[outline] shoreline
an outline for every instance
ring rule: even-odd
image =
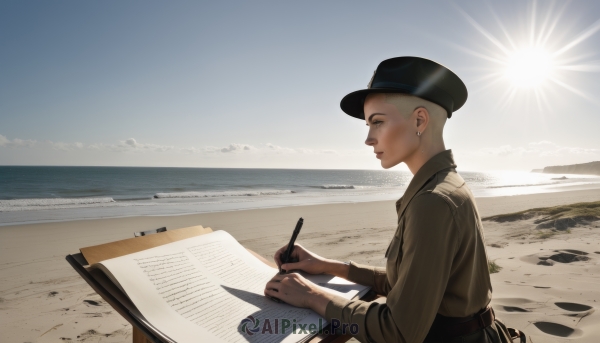
[[[381,266],[385,265],[384,251],[396,228],[395,200],[384,201],[307,205],[179,215],[134,216],[0,226],[0,330],[9,342],[56,342],[62,337],[85,342],[115,343],[131,340],[131,327],[82,280],[64,259],[67,254],[77,252],[79,248],[133,237],[133,232],[166,226],[169,230],[197,225],[228,231],[243,245],[269,259],[279,247],[286,243],[299,216],[306,220],[298,242],[316,253],[329,258]],[[536,318],[572,326],[571,317],[564,315],[557,317],[554,309],[547,309],[541,305],[558,300],[600,307],[600,221],[592,227],[576,227],[570,234],[562,233],[545,240],[539,240],[532,220],[507,223],[483,222],[489,259],[497,262],[504,270],[492,276],[494,295],[493,305],[500,317],[509,325],[531,334],[546,335],[537,341],[558,342],[530,324]],[[497,197],[480,197],[476,200],[481,218],[533,208],[600,200],[600,189]],[[549,267],[528,263],[541,249],[549,251],[564,249],[584,251],[591,260]],[[594,327],[600,327],[600,311],[577,319],[586,327],[576,332],[586,339],[581,342],[595,342],[600,335]],[[531,312],[509,312],[511,305]],[[579,280],[584,283],[573,288],[572,283]],[[538,312],[529,308],[541,308]]]
[[[159,214],[152,214],[156,212],[154,206],[126,207],[121,208],[113,207],[86,207],[63,209],[41,209],[18,211],[10,211],[0,212],[0,216],[5,218],[0,220],[0,228],[9,226],[67,222],[87,220],[117,219],[137,217],[156,217],[189,216],[205,214],[257,210],[283,208],[288,207],[319,206],[328,205],[396,201],[401,195],[395,196],[387,193],[383,195],[365,195],[359,196],[341,195],[330,197],[315,198],[310,201],[302,201],[286,199],[263,199],[258,201],[246,202],[242,200],[238,202],[232,202],[215,209],[210,209],[212,204],[203,204],[209,209],[201,210],[176,211],[170,212],[164,209],[171,207],[191,208],[190,203],[171,203],[157,204]],[[583,198],[596,199],[592,196],[585,195],[600,191],[600,184],[593,183],[585,185],[567,185],[552,189],[547,189],[533,193],[501,195],[493,194],[480,194],[475,196],[476,199],[485,199],[508,198],[515,199],[518,203],[522,197],[531,197],[538,199],[541,195],[546,195],[550,198],[556,198],[558,193],[563,194],[567,197],[574,192],[581,192]],[[19,217],[25,217],[28,213],[35,217],[44,217],[47,219],[20,221]],[[138,212],[131,214],[114,214],[119,210],[129,210]],[[65,213],[70,211],[74,213],[79,212],[77,216],[64,219]],[[103,216],[97,212],[104,212],[109,213]],[[197,206],[202,203],[198,203],[191,206]],[[6,222],[7,218],[14,218]],[[487,202],[487,200],[477,200],[480,201]],[[56,220],[51,217],[58,217]],[[91,214],[86,216],[86,212]],[[505,212],[493,213],[500,214]]]

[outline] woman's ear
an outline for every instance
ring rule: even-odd
[[[413,113],[416,117],[416,128],[418,132],[423,133],[426,128],[428,125],[430,118],[430,116],[428,110],[424,107],[418,107]]]

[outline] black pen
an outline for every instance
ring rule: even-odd
[[[294,247],[295,241],[302,227],[303,223],[303,218],[301,217],[298,221],[294,230],[291,238],[287,248],[284,254],[282,255],[281,260],[281,265],[285,264],[286,263],[292,262],[290,258]],[[280,265],[280,274],[284,274],[286,273],[282,270]]]

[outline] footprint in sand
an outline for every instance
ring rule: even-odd
[[[83,300],[84,303],[94,306],[101,306],[101,304],[99,302],[91,300]]]
[[[537,265],[552,266],[557,262],[562,263],[569,263],[581,261],[589,261],[591,257],[585,256],[589,254],[583,251],[572,249],[562,249],[552,251],[556,254],[548,255],[543,255],[541,256],[537,254],[526,256],[521,260],[528,262],[533,262],[537,256]]]
[[[574,329],[570,327],[560,324],[551,322],[542,321],[532,323],[541,331],[547,334],[560,337],[578,337],[583,332],[579,329]]]
[[[578,312],[587,311],[593,308],[592,306],[582,304],[566,302],[557,302],[554,304],[562,309],[569,311]]]
[[[550,256],[549,259],[550,259],[557,262],[564,263],[568,263],[580,261],[586,261],[590,260],[590,258],[581,254],[577,254],[566,252],[560,252],[558,253]]]
[[[567,311],[574,312],[572,313],[567,313],[564,315],[571,317],[578,317],[582,318],[589,315],[595,311],[592,306],[582,304],[566,302],[556,302],[555,305],[560,308]]]
[[[514,306],[501,306],[501,309],[507,312],[532,312],[529,310]]]
[[[510,312],[532,312],[532,308],[534,310],[540,306],[537,303],[530,299],[522,298],[498,298],[492,300],[494,309],[501,311]]]
[[[121,329],[108,333],[102,333],[92,329],[91,329],[84,332],[77,336],[77,342],[99,342],[102,338],[106,338],[119,337],[124,339],[118,341],[125,341],[124,337],[125,338],[128,334],[127,330]]]

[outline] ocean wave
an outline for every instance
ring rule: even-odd
[[[319,186],[319,188],[324,189],[355,189],[357,188],[353,185],[344,185],[328,184],[330,185],[325,185]]]
[[[243,191],[240,190],[236,191],[215,191],[193,192],[186,192],[164,193],[156,193],[154,196],[155,199],[173,198],[200,198],[223,197],[248,196],[259,196],[278,195],[291,194],[296,192],[289,190],[271,190],[249,191]]]
[[[145,196],[143,197],[135,197],[125,198],[121,198],[113,199],[117,202],[135,201],[146,200],[151,200],[154,198],[151,196]]]
[[[0,200],[0,212],[43,209],[74,207],[93,205],[115,203],[114,199],[110,197],[104,197],[100,198],[49,198],[27,199],[22,199]]]
[[[528,187],[537,186],[552,185],[559,184],[559,182],[553,182],[549,183],[541,183],[529,184],[511,185],[492,186],[486,187],[489,188],[502,188],[521,187]]]

